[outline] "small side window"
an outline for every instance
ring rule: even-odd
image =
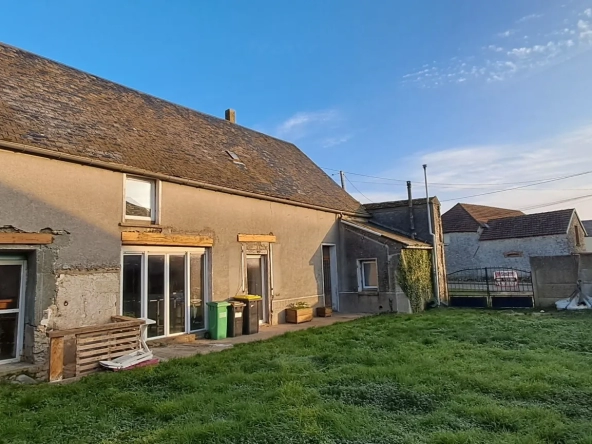
[[[577,225],[574,226],[575,234],[576,246],[582,246],[582,234],[580,231],[580,227]]]
[[[378,276],[377,263],[376,259],[364,259],[358,261],[359,279],[360,284],[360,288],[362,291],[367,290],[374,290],[378,289]]]
[[[125,183],[125,219],[130,220],[140,220],[152,222],[156,222],[156,181],[131,176],[127,176]]]

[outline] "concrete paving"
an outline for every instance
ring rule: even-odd
[[[206,354],[232,348],[234,344],[246,343],[266,340],[276,336],[282,335],[288,332],[304,330],[311,328],[327,326],[337,323],[350,321],[368,315],[366,314],[344,314],[334,313],[333,316],[324,318],[320,317],[315,317],[312,321],[300,324],[283,324],[271,326],[262,325],[258,334],[241,336],[222,340],[213,340],[197,339],[194,341],[179,343],[172,343],[162,346],[156,346],[148,344],[155,356],[162,361],[166,361],[170,359],[190,357],[199,354]]]

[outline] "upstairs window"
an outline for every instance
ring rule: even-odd
[[[359,281],[361,291],[368,290],[378,290],[378,278],[377,263],[376,259],[364,259],[358,261]]]
[[[138,220],[152,222],[156,222],[156,182],[153,180],[144,179],[127,175],[125,183],[125,219],[130,220]]]

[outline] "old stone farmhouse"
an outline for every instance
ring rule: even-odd
[[[449,273],[465,269],[490,267],[495,268],[504,267],[530,271],[530,257],[545,256],[568,255],[585,251],[584,237],[586,232],[575,209],[568,209],[527,215],[519,211],[485,206],[459,203],[442,215],[442,219],[446,256],[446,265]]]
[[[106,323],[115,314],[155,319],[147,331],[150,339],[201,332],[208,327],[203,305],[208,301],[226,300],[238,294],[263,295],[262,323],[283,323],[285,307],[298,301],[345,311],[407,311],[409,304],[397,285],[396,274],[399,255],[403,249],[432,250],[429,237],[406,235],[372,220],[373,208],[364,208],[292,144],[238,125],[230,109],[223,120],[149,96],[7,45],[0,45],[0,362],[26,361],[42,362],[46,359],[47,331]]]

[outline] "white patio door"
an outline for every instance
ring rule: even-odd
[[[147,327],[147,337],[152,338],[168,336],[205,329],[206,269],[206,255],[204,249],[193,249],[189,251],[164,251],[156,249],[145,251],[124,251],[122,278],[122,313],[129,316],[150,318],[156,322]]]
[[[22,349],[23,329],[23,323],[22,316],[23,312],[25,280],[26,272],[26,261],[22,260],[0,260],[0,364],[3,363],[19,361]]]

